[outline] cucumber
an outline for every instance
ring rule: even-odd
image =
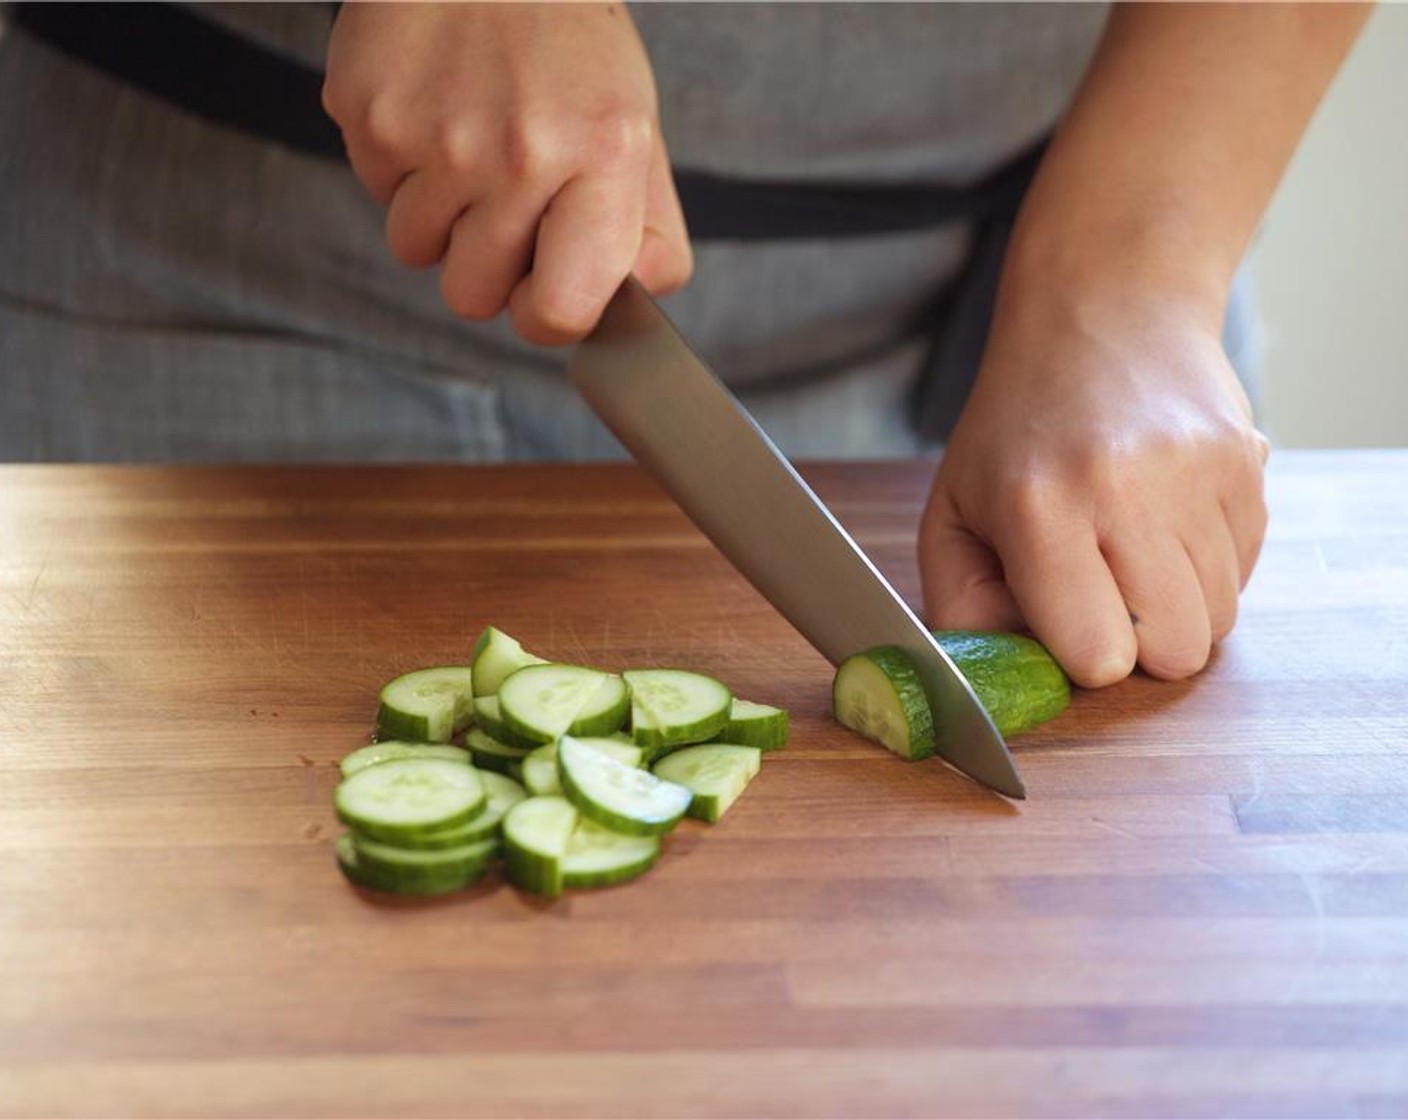
[[[340,783],[333,797],[338,818],[364,836],[393,844],[467,823],[485,810],[487,797],[481,775],[471,766],[435,758],[392,759],[360,770]]]
[[[912,761],[931,756],[935,749],[935,732],[931,710],[920,680],[907,654],[897,647],[881,646],[853,655],[842,662],[833,679],[833,710],[838,722],[862,735],[882,744],[901,758]]]
[[[472,717],[472,670],[463,666],[439,666],[408,672],[387,683],[381,690],[376,729],[378,739],[447,743],[455,732],[468,724]]]
[[[436,758],[467,764],[471,761],[470,753],[458,747],[443,744],[415,743],[392,740],[372,744],[355,750],[343,758],[339,764],[342,777],[346,778],[360,770],[392,759],[415,758]]]
[[[513,672],[529,665],[544,663],[543,659],[525,651],[517,640],[489,625],[485,628],[476,642],[471,658],[471,665],[474,675],[474,696],[479,697],[490,697],[496,695],[504,679]]]
[[[631,695],[631,726],[634,740],[654,755],[676,746],[707,741],[722,732],[729,720],[732,697],[727,687],[712,678],[693,672],[671,669],[629,670],[621,675],[629,686]]]
[[[558,774],[557,755],[557,743],[543,745],[534,751],[523,762],[523,782],[533,796],[560,795],[562,790]],[[630,767],[635,768],[641,765],[643,752],[641,748],[622,738],[610,737],[577,738],[578,742],[600,751]]]
[[[605,736],[621,729],[630,710],[629,694],[622,678],[593,669],[564,664],[540,664],[519,669],[504,680],[499,691],[500,710],[505,724],[518,735],[542,743],[554,741],[564,735]]]
[[[503,719],[499,699],[496,695],[487,697],[476,697],[473,703],[475,721],[479,728],[499,742],[512,747],[524,748],[530,750],[539,745],[537,740],[524,737],[512,729]]]
[[[967,679],[1002,735],[1007,736],[1027,731],[1061,714],[1069,704],[1071,695],[1070,681],[1060,666],[1040,642],[1028,636],[1010,633],[963,631],[935,631],[934,637]]]
[[[660,760],[652,769],[656,776],[681,786],[692,792],[693,797],[687,812],[689,816],[712,823],[717,821],[737,799],[754,776],[760,771],[762,753],[760,748],[743,745],[712,743],[684,748]]]
[[[658,835],[670,831],[689,807],[693,795],[687,789],[656,777],[647,771],[634,768],[570,737],[564,737],[557,745],[558,775],[564,794],[583,815],[612,830],[629,835]]]
[[[654,866],[660,854],[661,846],[658,836],[627,836],[608,829],[587,818],[580,818],[568,841],[560,862],[564,888],[592,888],[618,884],[640,876]]]
[[[578,820],[577,810],[565,798],[554,796],[531,797],[514,805],[505,816],[503,823],[503,849],[506,873],[509,880],[520,888],[549,897],[557,897],[564,887],[562,860]]]
[[[784,709],[740,699],[735,697],[732,701],[728,721],[723,730],[716,738],[721,743],[736,744],[756,747],[764,752],[780,749],[785,745],[788,729],[788,712]]]
[[[516,778],[521,774],[521,764],[533,748],[510,745],[495,738],[482,728],[474,727],[466,733],[463,742],[476,767],[483,771],[495,771]]]
[[[502,833],[502,820],[513,806],[528,796],[522,784],[509,777],[492,771],[480,773],[486,794],[485,810],[467,824],[459,827],[465,843],[474,840],[492,840],[497,843]]]
[[[378,888],[404,894],[435,895],[465,888],[483,876],[496,858],[498,850],[497,840],[482,840],[440,850],[418,850],[382,843],[351,832],[349,836],[355,855],[355,864],[365,879],[377,884]]]

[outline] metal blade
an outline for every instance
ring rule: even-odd
[[[592,335],[578,347],[570,366],[571,379],[597,414],[730,561],[823,655],[836,665],[850,655],[876,645],[898,645],[914,659],[935,716],[939,754],[955,768],[1010,798],[1026,797],[1006,745],[971,688],[927,630],[754,421],[693,351],[635,278],[627,278]]]

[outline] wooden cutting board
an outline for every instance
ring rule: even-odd
[[[1408,1111],[1408,453],[1279,454],[1271,464],[1272,532],[1237,631],[1199,680],[1174,686],[1140,678],[1077,698],[1065,717],[1014,744],[1031,800],[1010,805],[935,763],[905,765],[828,721],[829,668],[727,565],[634,468],[192,469],[9,467],[0,476],[0,1114],[529,1116],[550,1115],[1400,1115]],[[739,695],[790,707],[794,736],[720,825],[683,825],[654,873],[627,887],[541,902],[494,882],[447,901],[389,902],[349,889],[332,864],[334,762],[367,739],[379,683],[415,665],[463,661],[479,628],[492,621],[546,656],[610,667],[675,664],[721,676]],[[918,597],[911,547],[930,468],[917,464],[819,466],[806,473],[907,596]]]

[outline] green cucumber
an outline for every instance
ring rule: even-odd
[[[740,699],[735,697],[732,701],[728,722],[715,740],[723,743],[753,746],[765,752],[780,749],[785,745],[788,729],[788,712],[784,709]]]
[[[530,892],[550,897],[560,895],[564,885],[562,863],[569,841],[578,822],[578,813],[571,803],[560,796],[531,797],[514,805],[505,816],[503,823],[503,850],[506,874],[510,882]]]
[[[486,793],[486,806],[483,812],[460,828],[464,842],[475,840],[493,840],[497,842],[501,836],[503,818],[513,806],[528,796],[523,786],[512,778],[492,771],[484,771],[479,774]],[[416,846],[424,846],[423,840]]]
[[[585,817],[579,819],[568,841],[560,861],[564,888],[592,888],[618,884],[640,876],[654,866],[660,854],[661,846],[658,836],[627,836],[606,828]]]
[[[671,669],[630,670],[622,674],[631,692],[631,727],[634,740],[653,755],[676,746],[707,741],[722,732],[729,720],[732,697],[727,687],[710,677],[688,671]]]
[[[342,777],[346,778],[360,770],[392,759],[415,758],[436,758],[468,764],[471,760],[469,752],[458,747],[436,743],[408,742],[392,740],[372,744],[353,751],[342,759],[339,765]]]
[[[564,737],[557,745],[558,776],[564,793],[583,815],[612,830],[629,835],[658,835],[670,831],[689,807],[693,797],[689,790],[628,765],[570,737]]]
[[[349,836],[355,852],[357,868],[367,877],[385,885],[380,888],[406,894],[441,894],[467,887],[484,875],[498,854],[497,839],[481,840],[439,850],[409,849],[376,841],[351,832]]]
[[[468,724],[472,717],[472,670],[463,666],[439,666],[408,672],[387,683],[381,690],[376,729],[378,739],[439,743],[448,743],[455,732]]]
[[[476,767],[486,771],[494,771],[517,778],[521,772],[521,764],[533,748],[512,745],[499,740],[482,728],[476,726],[466,733],[463,742]]]
[[[660,760],[652,769],[656,776],[688,789],[694,795],[687,812],[689,816],[712,823],[717,822],[739,796],[761,767],[761,748],[744,745],[711,743],[681,749]]]
[[[478,727],[494,739],[508,746],[522,748],[530,750],[539,745],[540,741],[522,736],[511,728],[503,719],[499,698],[495,695],[487,697],[476,697],[473,703],[475,721]]]
[[[557,753],[557,743],[550,743],[537,748],[523,761],[523,782],[533,796],[559,795],[563,792],[558,776]],[[578,742],[600,751],[634,769],[642,764],[643,749],[620,737],[587,737],[577,739]]]
[[[471,659],[471,664],[474,674],[474,696],[479,697],[490,697],[496,695],[504,679],[513,672],[528,665],[544,663],[543,659],[525,651],[517,640],[489,625],[485,628],[476,642]]]
[[[622,678],[598,670],[567,664],[542,664],[525,667],[511,674],[501,684],[498,697],[503,721],[518,735],[544,743],[552,742],[564,735],[605,736],[621,729],[630,710],[629,694]]]
[[[935,631],[934,637],[968,681],[1003,736],[1010,736],[1027,731],[1061,714],[1070,703],[1071,689],[1068,677],[1044,646],[1034,638],[1013,633],[961,631]]]
[[[340,783],[333,797],[338,819],[367,837],[393,844],[467,823],[486,808],[486,792],[480,774],[471,766],[435,758],[392,759],[360,770]]]
[[[935,749],[935,730],[929,703],[919,678],[907,654],[899,647],[881,646],[853,655],[842,662],[833,679],[833,712],[840,723],[866,737],[882,744],[901,758],[912,761],[931,756]]]

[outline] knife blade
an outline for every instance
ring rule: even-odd
[[[629,277],[613,297],[596,329],[575,348],[568,376],[597,415],[739,571],[832,664],[877,644],[899,646],[912,658],[934,713],[938,755],[961,772],[1010,798],[1025,798],[1024,787],[1003,739],[969,685],[926,628],[753,419],[699,357],[636,279]]]

